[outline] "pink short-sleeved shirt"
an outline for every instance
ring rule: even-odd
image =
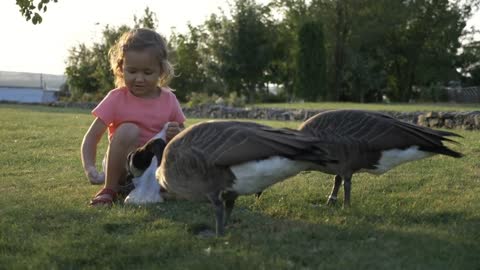
[[[104,99],[93,109],[92,114],[102,120],[108,127],[109,141],[110,141],[116,129],[120,124],[128,122],[136,124],[140,130],[140,136],[138,146],[144,145],[149,139],[162,130],[163,126],[168,122],[174,122],[183,123],[186,119],[183,113],[180,105],[176,97],[169,88],[162,88],[160,96],[152,99],[139,98],[135,96],[125,87],[121,87],[110,91]]]

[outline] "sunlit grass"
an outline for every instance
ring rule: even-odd
[[[213,226],[213,212],[209,204],[180,201],[171,201],[146,207],[131,207],[116,205],[111,209],[92,209],[86,205],[99,187],[89,185],[82,172],[79,152],[81,140],[92,119],[88,111],[31,106],[0,105],[0,184],[0,269],[280,269],[479,269],[480,210],[480,132],[456,131],[466,138],[459,140],[463,145],[451,147],[467,155],[460,160],[439,156],[403,165],[378,178],[364,173],[353,177],[352,208],[345,210],[338,206],[331,208],[323,206],[332,184],[333,176],[314,172],[304,172],[265,191],[259,201],[252,196],[241,197],[238,201],[225,237],[214,239],[199,238],[192,233],[199,225]],[[260,121],[268,125],[296,127],[298,122]],[[105,151],[106,140],[101,143],[99,156]],[[187,124],[195,123],[200,119],[190,119]]]

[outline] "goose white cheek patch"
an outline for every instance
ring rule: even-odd
[[[135,189],[131,191],[125,199],[124,204],[133,204],[138,205],[143,204],[163,202],[163,199],[160,194],[160,185],[156,179],[155,174],[158,164],[157,158],[154,156],[149,167],[145,171],[140,177],[136,177],[132,179]]]

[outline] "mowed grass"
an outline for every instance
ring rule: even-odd
[[[361,174],[353,176],[352,209],[344,210],[339,206],[331,208],[323,206],[333,183],[332,176],[316,172],[306,172],[269,188],[258,201],[252,196],[240,197],[232,215],[233,221],[227,228],[227,236],[219,238],[201,238],[193,233],[205,225],[213,227],[214,217],[210,204],[181,201],[169,201],[160,204],[133,207],[119,204],[109,209],[88,208],[87,203],[100,187],[88,184],[81,167],[80,154],[80,142],[92,119],[89,111],[32,106],[0,105],[0,269],[480,269],[480,201],[480,132],[456,131],[465,138],[459,140],[463,145],[451,147],[466,154],[462,160],[439,156],[403,165],[381,176]],[[275,126],[297,127],[298,122],[261,122]],[[102,158],[107,143],[103,140],[98,155]],[[196,123],[200,119],[189,119],[188,124]]]

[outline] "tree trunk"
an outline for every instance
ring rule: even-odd
[[[345,49],[346,39],[348,31],[346,20],[346,0],[339,0],[336,2],[336,6],[337,20],[335,26],[336,31],[335,44],[334,58],[333,69],[334,74],[333,77],[332,89],[333,93],[331,95],[330,99],[337,101],[340,99],[341,93],[341,82],[342,80],[345,62]]]

